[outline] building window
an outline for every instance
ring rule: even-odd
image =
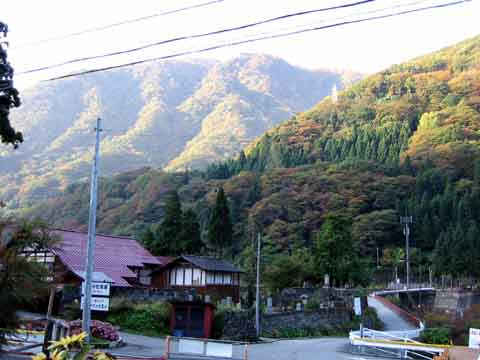
[[[207,272],[207,282],[205,283],[210,284],[215,284],[215,273],[211,272]]]
[[[232,282],[231,274],[227,273],[225,274],[224,275],[223,280],[223,284],[228,285],[230,285]]]
[[[195,285],[202,285],[201,280],[202,271],[199,269],[193,269],[193,275],[192,284]]]
[[[180,286],[184,284],[184,269],[182,268],[176,268],[176,278],[175,285],[180,285]]]
[[[184,278],[185,280],[184,285],[189,286],[193,285],[192,284],[192,269],[190,268],[184,268],[185,277]]]

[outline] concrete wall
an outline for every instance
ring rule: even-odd
[[[434,306],[434,310],[439,311],[444,311],[457,314],[455,315],[463,316],[463,313],[467,310],[473,305],[480,304],[480,291],[451,290],[437,290],[435,300]]]

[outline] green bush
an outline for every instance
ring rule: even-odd
[[[219,339],[223,336],[223,332],[225,325],[225,311],[215,311],[213,324],[212,331],[212,337],[215,339]]]
[[[374,308],[370,307],[365,308],[364,318],[365,326],[374,330],[383,330],[384,328],[384,324],[380,319],[378,316],[377,312]]]
[[[420,341],[425,343],[434,344],[451,344],[451,329],[447,327],[442,327],[440,328],[433,328],[427,329],[423,331],[420,337]]]
[[[128,301],[118,301],[118,303],[114,305],[112,311],[107,317],[107,321],[115,325],[119,326],[124,330],[141,333],[147,335],[160,336],[169,334],[170,330],[169,326],[170,322],[171,309],[171,305],[165,302],[161,302],[138,304],[134,304]]]
[[[305,306],[304,309],[305,312],[313,312],[318,311],[320,307],[320,303],[317,299],[313,298],[314,299],[309,300]]]
[[[71,303],[73,304],[69,304],[65,305],[62,314],[61,314],[63,318],[70,321],[82,318],[82,311],[79,304],[77,303]]]

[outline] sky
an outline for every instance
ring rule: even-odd
[[[255,37],[292,31],[411,9],[449,2],[449,0],[376,0],[369,3],[341,10],[320,12],[288,19],[245,30],[199,39],[188,40],[150,48],[143,51],[92,61],[72,64],[51,70],[21,75],[23,71],[82,57],[128,49],[182,35],[191,35],[244,24],[294,12],[316,9],[355,2],[351,0],[225,0],[207,6],[108,29],[46,42],[38,41],[59,37],[83,30],[207,2],[209,0],[139,0],[135,2],[120,0],[97,0],[69,1],[61,0],[27,1],[17,0],[2,3],[0,17],[9,27],[9,59],[16,71],[15,84],[20,89],[28,87],[41,80],[56,76],[93,68],[114,65],[178,53]],[[371,73],[381,70],[389,66],[442,48],[467,38],[480,34],[480,0],[473,0],[466,3],[451,7],[339,27],[270,40],[261,41],[189,56],[190,57],[226,60],[244,53],[264,53],[282,58],[292,64],[311,69],[340,69]]]

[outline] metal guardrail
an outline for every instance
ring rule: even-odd
[[[207,359],[230,360],[248,360],[248,344],[242,345],[230,342],[217,340],[180,337],[172,337],[168,336],[165,341],[165,359]]]
[[[419,336],[424,329],[423,323],[422,322],[420,328],[414,330],[398,331],[380,331],[364,328],[363,331],[351,331],[349,335],[350,344],[359,347],[373,348],[388,353],[397,352],[396,354],[404,358],[408,358],[409,353],[414,355],[420,358],[431,359],[436,355],[440,354],[451,346],[445,345],[425,344],[412,339]]]

